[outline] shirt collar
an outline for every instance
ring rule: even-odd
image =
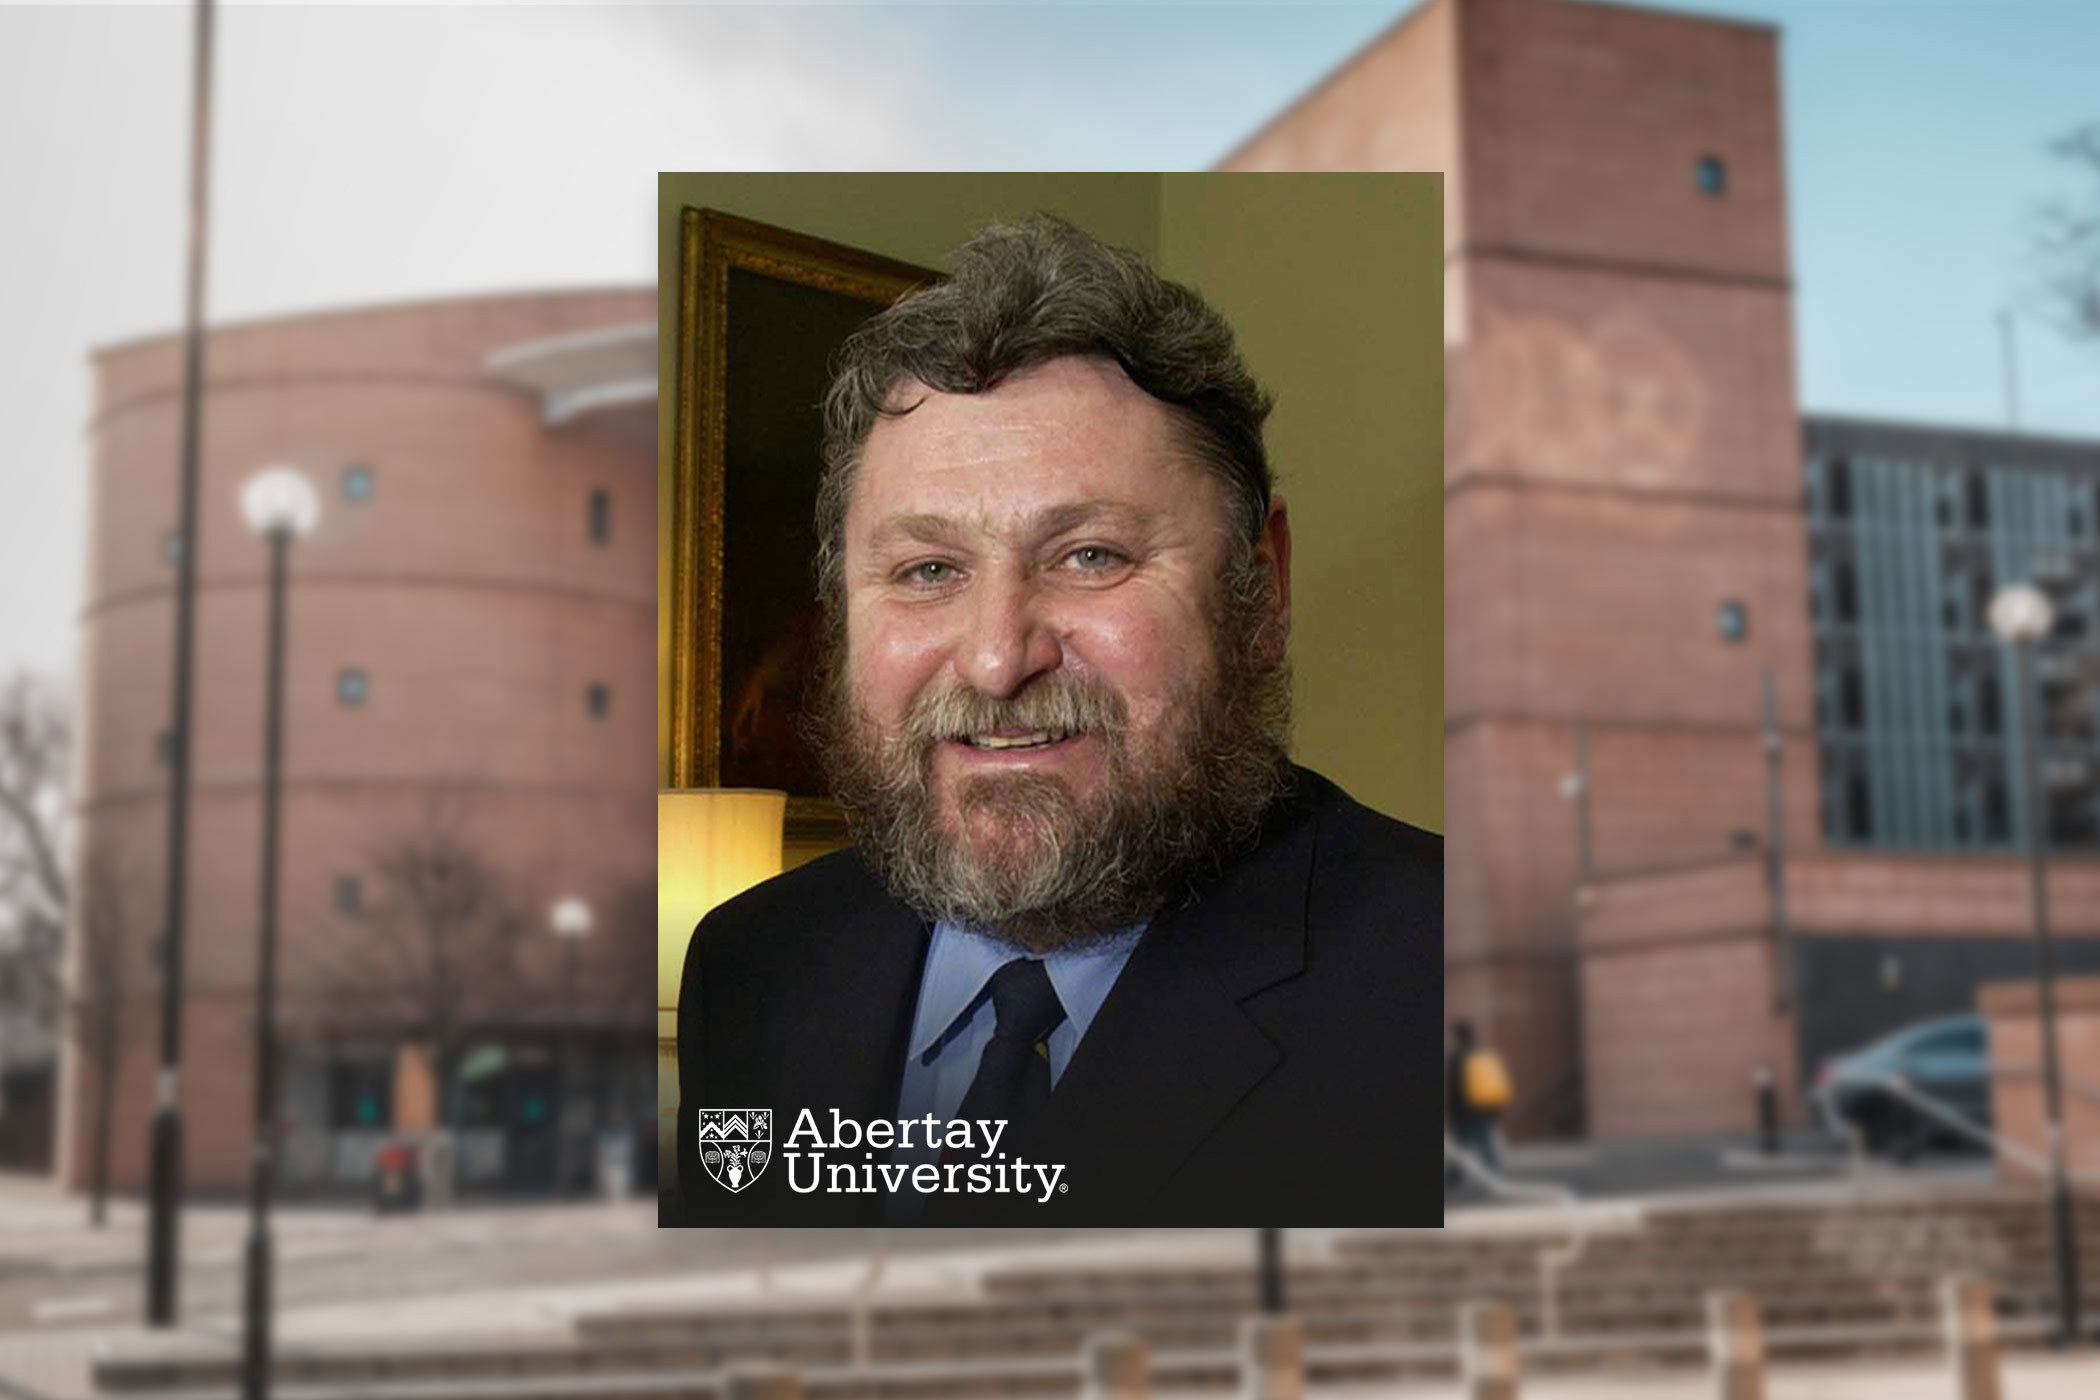
[[[1076,1036],[1083,1037],[1147,925],[1143,923],[1080,948],[1036,955],[999,940],[940,922],[933,929],[910,1039],[910,1056],[921,1059],[944,1039],[964,1013],[972,1009],[995,970],[1017,957],[1040,957]]]

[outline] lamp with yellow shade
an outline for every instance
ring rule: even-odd
[[[659,792],[658,919],[658,1072],[659,1182],[668,1183],[675,1168],[675,1116],[677,1107],[676,1010],[687,945],[697,922],[717,905],[782,870],[785,792],[746,789],[684,789]]]

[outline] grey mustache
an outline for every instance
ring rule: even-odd
[[[926,698],[914,705],[904,727],[912,738],[927,742],[955,739],[1005,729],[1037,731],[1119,733],[1124,723],[1124,707],[1114,693],[1099,683],[1078,683],[1046,688],[1040,682],[1018,696],[1003,700],[965,689],[951,689]]]

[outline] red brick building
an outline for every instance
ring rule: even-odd
[[[636,1111],[650,1076],[643,1007],[620,1002],[627,963],[646,964],[620,923],[621,902],[653,888],[654,294],[647,289],[461,299],[277,319],[218,328],[209,335],[202,443],[183,1078],[188,1186],[209,1194],[245,1184],[250,1143],[264,673],[264,547],[244,529],[235,503],[242,481],[267,464],[297,465],[320,492],[320,523],[290,552],[282,834],[281,1013],[289,1186],[350,1186],[363,1179],[380,1136],[430,1126],[435,1098],[416,1016],[373,978],[411,980],[430,950],[350,970],[381,938],[374,911],[389,895],[380,857],[442,825],[489,870],[516,925],[517,978],[503,982],[478,967],[456,975],[474,1030],[462,1165],[470,1182],[550,1186],[561,1124],[582,1135],[609,1110],[563,1076],[563,1065],[596,1065],[593,1085],[634,1080]],[[147,952],[158,931],[165,832],[180,400],[180,339],[161,337],[99,351],[92,427],[91,564],[84,617],[78,851],[108,850],[123,875],[131,1036],[118,1078],[110,1163],[119,1190],[141,1185],[158,1047],[159,979]],[[76,1052],[64,1069],[59,1171],[75,1187],[87,1174],[92,1076]],[[575,990],[546,909],[560,897],[584,898],[597,916],[575,956]],[[586,1046],[566,1062],[560,1047],[574,1035]]]
[[[1769,27],[1566,0],[1428,0],[1227,158],[1224,169],[1431,169],[1445,172],[1447,374],[1445,542],[1446,1006],[1506,1053],[1519,1086],[1516,1132],[1672,1133],[1748,1127],[1757,1065],[1798,1086],[1807,1034],[1802,997],[1859,998],[1828,952],[1887,939],[1928,960],[1937,937],[2009,945],[2028,936],[2023,866],[2008,857],[1861,857],[1823,849],[1800,413],[1796,399],[1777,32]],[[1776,918],[1770,879],[1762,685],[1769,674],[1776,706],[1788,919]],[[2090,865],[2062,877],[2057,905],[2064,933],[2100,934],[2100,886]],[[1587,749],[1585,801],[1566,800],[1579,742]]]

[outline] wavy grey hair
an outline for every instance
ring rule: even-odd
[[[906,415],[915,405],[896,402],[898,389],[913,380],[940,392],[970,394],[988,392],[1017,373],[1065,356],[1097,356],[1115,360],[1137,387],[1166,405],[1193,461],[1222,480],[1243,562],[1253,549],[1268,513],[1272,478],[1261,430],[1273,400],[1252,378],[1238,352],[1230,325],[1192,290],[1158,275],[1139,254],[1104,244],[1062,219],[1040,214],[1020,221],[988,224],[957,250],[953,276],[912,292],[862,325],[841,347],[824,404],[823,468],[816,509],[818,599],[834,617],[843,598],[844,522],[862,449],[879,419]]]

